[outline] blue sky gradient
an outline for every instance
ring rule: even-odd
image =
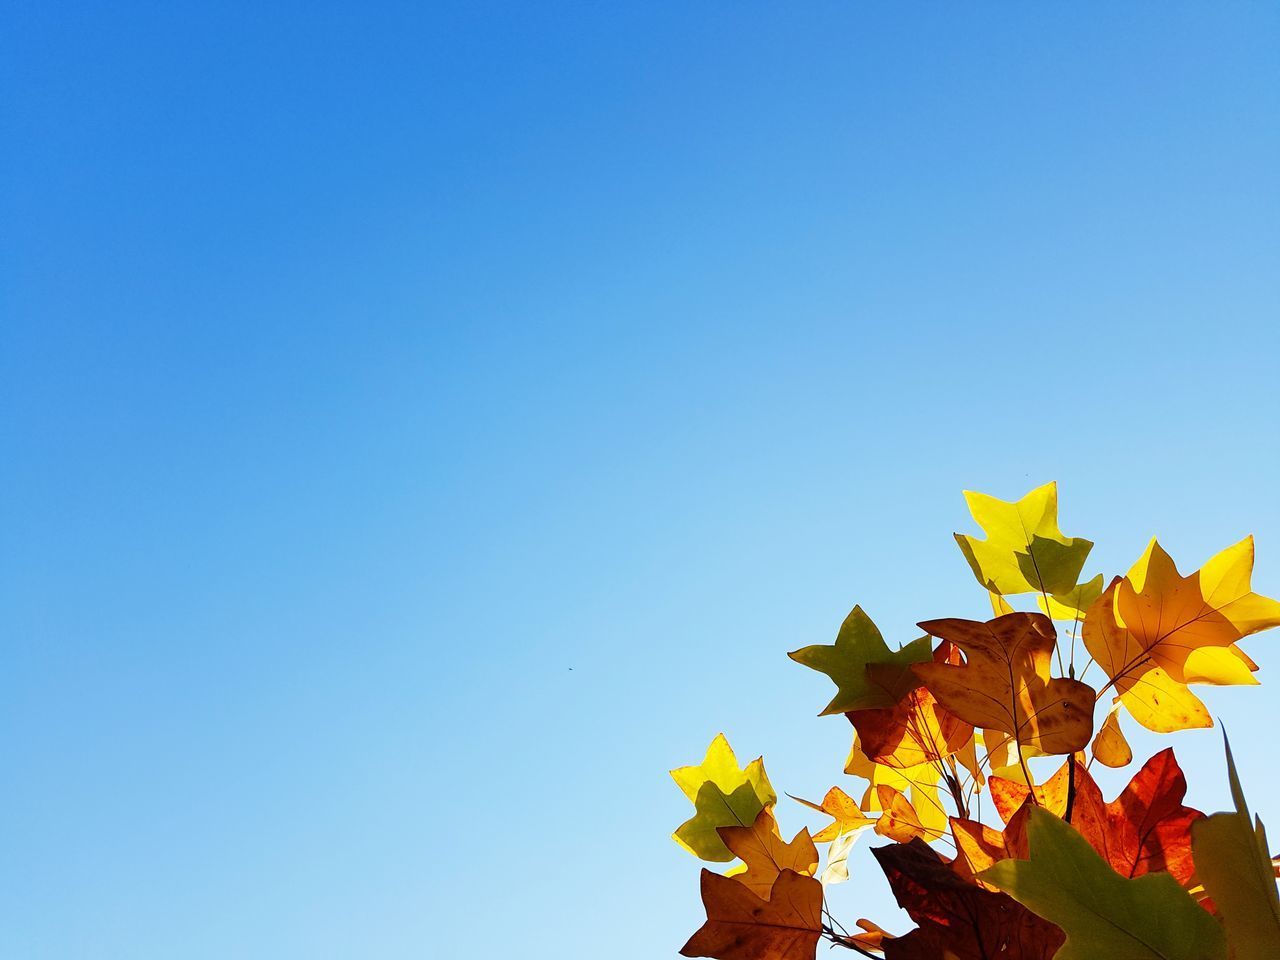
[[[1087,572],[1122,573],[1157,533],[1186,571],[1249,531],[1259,535],[1258,590],[1280,594],[1276,361],[1280,294],[1280,9],[1271,4],[7,4],[0,29],[0,684],[1,956],[28,959],[172,960],[472,957],[671,957],[700,921],[696,862],[667,839],[688,806],[666,775],[724,729],[744,760],[763,753],[776,786],[812,798],[843,778],[848,723],[814,716],[830,697],[826,680],[787,661],[785,651],[829,639],[855,601],[898,643],[924,618],[985,615],[985,601],[949,535],[970,529],[962,488],[1013,498],[1050,478],[1060,480],[1065,531],[1098,541]],[[1230,728],[1250,799],[1280,829],[1280,775],[1274,770],[1278,638],[1249,641],[1264,686],[1205,695]],[[1133,739],[1140,759],[1169,742],[1192,774],[1191,803],[1213,810],[1227,802],[1217,731]],[[882,880],[862,850],[834,909],[901,928]],[[784,799],[783,828],[818,822]]]

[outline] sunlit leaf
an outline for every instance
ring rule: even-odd
[[[1118,768],[1128,765],[1132,760],[1132,750],[1120,726],[1118,714],[1121,704],[1117,700],[1106,716],[1095,737],[1092,746],[1092,753],[1097,761],[1107,767]]]
[[[1029,809],[1027,829],[1030,856],[1025,860],[1002,860],[979,875],[1064,931],[1067,938],[1054,960],[1101,960],[1108,957],[1129,960],[1227,960],[1227,950],[1221,927],[1168,873],[1151,873],[1132,879],[1124,878],[1103,860],[1083,836],[1052,814],[1038,807]]]
[[[701,876],[701,891],[708,919],[679,952],[684,956],[717,958],[721,960],[813,960],[821,933],[822,885],[816,880],[786,869],[779,873],[767,900],[756,895],[735,879],[718,875],[704,869]]]
[[[723,734],[719,734],[711,743],[701,764],[682,767],[671,771],[671,776],[688,798],[694,801],[696,814],[677,829],[673,837],[680,845],[703,860],[725,862],[735,859],[716,831],[721,826],[750,826],[761,811],[776,803],[777,796],[765,772],[762,758],[751,761],[745,769],[739,767],[734,754]]]
[[[980,584],[996,594],[1042,593],[1063,594],[1073,590],[1092,545],[1092,541],[1065,537],[1057,525],[1057,483],[1050,483],[1031,491],[1018,501],[1010,502],[967,490],[964,495],[974,518],[986,533],[986,540],[956,533],[955,538]]]
[[[959,666],[940,663],[916,664],[913,669],[946,710],[968,723],[1009,733],[1020,743],[1047,753],[1071,753],[1089,743],[1095,693],[1087,684],[1068,678],[1051,678],[1050,669],[1057,638],[1051,620],[1042,614],[1012,613],[986,622],[952,619],[921,622],[920,627],[933,636],[950,641],[962,650],[968,662]]]
[[[1228,771],[1235,809],[1234,813],[1216,813],[1194,824],[1191,829],[1197,874],[1220,914],[1232,947],[1234,960],[1274,960],[1280,956],[1280,897],[1277,892],[1275,867],[1271,859],[1264,829],[1260,820],[1252,820],[1239,781],[1229,743],[1225,743]]]
[[[1089,608],[1096,600],[1103,590],[1104,580],[1102,573],[1079,585],[1066,593],[1037,596],[1037,603],[1042,611],[1055,620],[1072,621],[1083,620]]]
[[[913,806],[901,792],[892,787],[883,785],[876,788],[882,813],[875,825],[875,833],[900,842],[907,842],[915,838],[930,839],[931,833],[922,823]]]
[[[750,827],[731,826],[717,828],[721,839],[732,853],[743,861],[745,869],[729,874],[759,897],[768,899],[774,882],[782,869],[790,869],[802,875],[811,877],[815,874],[818,861],[818,852],[807,830],[801,829],[789,843],[778,836],[776,824],[769,810],[762,810]]]
[[[1251,536],[1217,554],[1198,571],[1182,578],[1172,560],[1154,539],[1125,578],[1116,578],[1090,609],[1084,623],[1083,635],[1086,648],[1106,673],[1129,712],[1147,728],[1160,732],[1213,725],[1204,704],[1186,688],[1191,683],[1228,684],[1255,684],[1254,664],[1233,645],[1243,637],[1280,624],[1280,603],[1252,592],[1250,584],[1254,553]]]
[[[855,606],[843,623],[833,645],[811,645],[789,653],[790,659],[828,675],[837,685],[837,693],[820,715],[831,715],[855,710],[893,706],[917,683],[909,669],[911,664],[928,660],[933,652],[928,638],[919,638],[897,651],[890,651],[877,627],[859,606]],[[880,669],[867,671],[873,664]]]

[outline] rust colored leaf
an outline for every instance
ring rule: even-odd
[[[1075,800],[1072,811],[1071,823],[1118,873],[1130,878],[1157,871],[1169,872],[1180,884],[1185,885],[1194,872],[1190,827],[1204,815],[1182,803],[1186,790],[1186,779],[1169,747],[1149,759],[1114,800],[1104,803],[1098,785],[1081,765],[1077,767]]]
[[[1149,759],[1114,800],[1105,803],[1099,788],[1083,763],[1076,762],[1075,796],[1070,823],[1117,872],[1129,878],[1163,870],[1185,885],[1193,873],[1190,825],[1204,815],[1182,803],[1187,783],[1171,749],[1167,748]],[[998,778],[990,778],[990,794],[1001,816],[1008,824],[1030,795],[1026,786]],[[1044,784],[1035,788],[1040,805],[1061,818],[1065,815],[1069,773],[1066,763]]]
[[[953,871],[951,865],[921,841],[873,849],[899,904],[918,926],[905,936],[882,940],[885,960],[937,960],[943,956],[963,960],[1050,960],[1064,940],[1062,932],[1008,897],[965,881]]]
[[[959,619],[929,620],[918,625],[932,635],[950,641],[962,650],[968,662],[962,665],[929,663],[912,666],[943,707],[967,723],[1012,734],[1019,744],[1051,754],[1071,753],[1084,747],[1091,737],[1095,692],[1086,684],[1069,678],[1051,678],[1050,667],[1057,637],[1051,620],[1043,614],[1014,612],[985,622]]]
[[[973,738],[973,727],[940,705],[931,692],[917,680],[917,684],[892,707],[853,711],[845,714],[857,731],[862,751],[871,762],[898,769],[903,769],[931,763],[935,764],[963,748]],[[934,663],[956,662],[959,654],[951,644],[942,643],[934,653]]]
[[[779,873],[767,900],[757,896],[737,880],[703,869],[700,888],[708,919],[679,952],[685,957],[708,957],[720,960],[813,960],[821,931],[822,887],[819,881],[786,869]]]

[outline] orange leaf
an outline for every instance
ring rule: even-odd
[[[990,777],[989,782],[990,795],[1002,820],[1008,823],[1032,792],[1026,785],[1000,777]],[[1069,766],[1065,764],[1044,783],[1034,787],[1036,803],[1060,817],[1065,815],[1069,785]],[[1077,769],[1082,765],[1083,755],[1077,755]]]
[[[720,960],[813,960],[821,933],[822,887],[818,881],[788,869],[780,871],[767,900],[757,896],[741,883],[704,869],[701,875],[701,891],[708,919],[679,952],[685,957],[708,957]]]
[[[1255,684],[1253,663],[1235,644],[1240,638],[1280,624],[1280,603],[1252,592],[1250,584],[1254,555],[1251,536],[1213,556],[1198,572],[1182,577],[1172,559],[1155,540],[1124,578],[1116,578],[1089,610],[1084,622],[1083,637],[1086,648],[1106,673],[1129,712],[1147,728],[1160,732],[1213,725],[1206,707],[1188,688],[1189,683]]]
[[[871,820],[862,812],[857,803],[838,787],[831,787],[820,805],[797,797],[792,798],[814,810],[831,815],[836,820],[811,837],[814,843],[833,841],[844,834],[871,826]]]
[[[853,711],[845,714],[857,731],[862,752],[871,762],[898,769],[903,769],[930,763],[935,764],[963,747],[973,736],[973,727],[939,705],[930,690],[918,684],[892,707]],[[943,643],[934,653],[934,663],[958,660],[959,653],[951,644]]]
[[[1157,871],[1168,872],[1180,883],[1185,885],[1193,873],[1190,825],[1203,817],[1202,813],[1181,803],[1186,790],[1185,777],[1169,747],[1149,759],[1114,800],[1104,803],[1099,787],[1082,765],[1076,769],[1076,793],[1070,822],[1118,873],[1130,878]]]
[[[932,833],[922,823],[913,806],[900,791],[890,786],[881,785],[877,787],[879,801],[883,811],[875,826],[876,833],[899,842],[907,842],[918,837],[927,839]]]
[[[718,828],[717,832],[731,852],[743,861],[746,868],[744,872],[732,874],[733,878],[762,898],[768,899],[774,882],[784,868],[808,877],[814,876],[818,861],[818,852],[806,829],[801,829],[789,844],[777,834],[776,823],[768,810],[762,810],[750,827],[728,826]]]

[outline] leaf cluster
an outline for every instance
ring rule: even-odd
[[[703,869],[701,892],[708,920],[683,947],[682,955],[730,960],[812,960],[820,941],[883,960],[1051,960],[1111,957],[1150,960],[1256,960],[1280,958],[1280,900],[1264,827],[1249,814],[1228,746],[1227,763],[1235,810],[1206,816],[1183,803],[1188,784],[1170,748],[1148,759],[1115,798],[1107,802],[1090,772],[1093,764],[1123,768],[1134,760],[1120,718],[1161,733],[1213,725],[1191,685],[1254,685],[1257,668],[1238,641],[1280,623],[1280,603],[1252,592],[1253,540],[1246,536],[1185,577],[1155,539],[1123,577],[1082,576],[1093,542],[1061,533],[1055,484],[1049,483],[1012,502],[966,491],[969,508],[984,536],[954,535],[992,610],[990,619],[943,618],[920,621],[920,636],[894,650],[860,605],[846,616],[832,644],[813,644],[789,653],[792,660],[828,676],[837,689],[820,716],[845,716],[853,730],[844,773],[866,782],[859,792],[832,786],[819,802],[791,798],[831,820],[813,836],[805,828],[784,841],[776,820],[778,797],[759,758],[741,768],[723,733],[713,740],[702,763],[671,771],[695,811],[675,832],[677,842],[704,861],[736,863],[724,875]],[[892,842],[872,852],[915,928],[896,936],[865,919],[848,928],[829,914],[824,889],[849,878],[848,854],[860,836],[871,832]],[[1037,783],[1028,760],[1060,756],[1056,772]]]

